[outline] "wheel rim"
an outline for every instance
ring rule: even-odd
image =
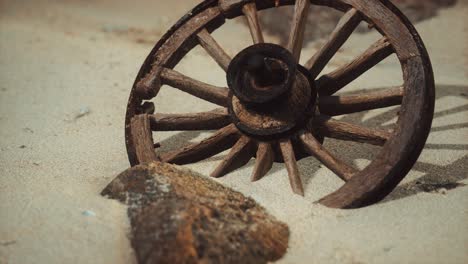
[[[375,203],[390,193],[409,171],[421,152],[430,129],[434,105],[434,80],[428,55],[420,38],[411,23],[387,0],[360,1],[356,0],[312,1],[312,4],[326,5],[344,12],[340,29],[338,24],[336,36],[332,36],[327,43],[306,65],[315,79],[319,73],[346,40],[361,20],[371,23],[384,37],[373,45],[361,56],[354,60],[356,67],[346,67],[321,76],[316,82],[320,96],[319,105],[322,113],[333,115],[373,109],[371,104],[348,97],[350,104],[340,106],[338,113],[333,104],[333,94],[394,52],[401,63],[404,82],[403,86],[370,96],[372,104],[378,101],[380,106],[397,105],[401,100],[401,108],[395,132],[391,135],[377,131],[367,130],[352,130],[360,127],[345,127],[361,136],[354,140],[383,146],[376,158],[364,169],[358,172],[346,165],[334,163],[340,162],[322,147],[315,133],[303,133],[299,139],[309,151],[346,182],[342,187],[319,201],[326,206],[338,208],[355,208]],[[254,43],[262,43],[263,39],[255,11],[274,7],[275,1],[257,0],[256,4],[243,1],[212,1],[203,2],[179,21],[156,45],[144,63],[136,79],[129,100],[126,118],[126,143],[130,161],[132,165],[162,158],[154,151],[151,128],[152,122],[151,105],[142,101],[156,96],[163,79],[181,77],[171,70],[195,45],[202,45],[221,67],[227,71],[230,59],[208,34],[222,25],[224,20],[243,15],[247,16]],[[201,151],[201,157],[208,157],[214,153],[231,148],[229,162],[244,164],[247,156],[252,156],[255,151],[255,143],[232,126],[224,110],[216,110],[208,113],[211,129],[220,129],[214,141],[224,147],[215,150],[205,149]],[[293,1],[278,1],[279,5],[296,5],[295,23],[287,47],[298,61],[302,44],[304,20],[310,1]],[[296,167],[297,148],[291,140],[279,140],[279,148],[284,157],[293,190],[300,193],[302,188]],[[257,161],[252,178],[256,180],[265,174],[276,155],[271,145],[263,142],[257,145]],[[346,139],[342,132],[344,124],[323,115],[315,121],[314,128],[335,138]],[[204,86],[205,91],[212,91],[209,101],[224,106],[224,97],[229,96],[210,86]],[[230,164],[230,168],[219,166],[213,175],[221,175],[240,165]],[[166,154],[162,160],[173,161]]]

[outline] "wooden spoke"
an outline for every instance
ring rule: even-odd
[[[239,132],[235,126],[231,124],[219,130],[212,136],[198,143],[187,146],[181,149],[177,150],[161,155],[162,161],[181,165],[195,162],[200,161],[215,155],[233,146],[240,136]]]
[[[390,138],[391,134],[385,131],[375,129],[371,129],[363,127],[349,123],[335,120],[327,116],[322,115],[318,117],[317,116],[315,124],[318,128],[321,134],[327,137],[344,140],[371,144],[376,145],[384,145],[386,141]]]
[[[244,5],[242,9],[242,11],[244,14],[247,20],[252,38],[255,44],[262,43],[264,42],[264,40],[262,32],[259,21],[258,16],[257,10],[255,2],[251,3],[249,3]]]
[[[342,46],[346,41],[361,21],[361,16],[357,10],[351,7],[340,20],[324,46],[305,64],[305,68],[310,69],[313,79],[314,79],[319,75],[331,59]]]
[[[320,94],[327,95],[333,94],[353,81],[370,69],[389,56],[394,52],[392,45],[383,37],[355,59],[346,65],[330,73],[320,77],[317,82],[317,88]]]
[[[294,150],[291,142],[288,138],[287,140],[283,140],[279,143],[284,162],[288,172],[291,187],[294,193],[304,196],[304,192],[300,175],[296,160]]]
[[[227,88],[219,87],[204,83],[186,76],[176,71],[166,68],[161,71],[161,79],[163,83],[195,96],[215,104],[222,106],[227,106],[228,102],[228,94],[229,92]]]
[[[357,171],[357,170],[336,158],[322,146],[318,140],[309,132],[301,134],[300,139],[304,146],[306,151],[311,155],[315,157],[344,181],[348,181]]]
[[[227,71],[229,65],[231,60],[231,58],[222,48],[211,35],[206,29],[202,29],[197,35],[200,44],[207,52],[218,64],[223,70]]]
[[[153,148],[153,143],[152,132],[150,126],[149,118],[147,114],[142,114],[133,117],[130,123],[132,131],[132,138],[135,145],[136,155],[138,163],[145,163],[157,160],[159,160]]]
[[[251,179],[252,181],[256,181],[259,180],[265,176],[267,172],[271,169],[274,161],[274,154],[273,149],[270,143],[262,142],[258,144],[258,147],[256,155],[256,161],[255,165]]]
[[[160,113],[149,116],[151,127],[153,131],[167,131],[190,130],[210,130],[219,129],[231,123],[230,117],[226,108],[219,108],[214,110],[207,112],[184,114],[164,114]]]
[[[288,42],[287,47],[289,51],[291,51],[297,62],[299,62],[301,52],[303,44],[304,34],[305,29],[307,21],[307,17],[309,9],[310,4],[310,0],[296,0],[295,6],[294,13],[291,26],[291,31]]]
[[[353,113],[375,109],[398,105],[402,104],[404,89],[403,86],[386,89],[381,91],[369,92],[356,95],[342,96],[323,96],[319,97],[319,106],[320,112],[326,115],[333,116]]]
[[[242,136],[232,148],[228,155],[227,155],[219,165],[212,173],[210,176],[217,178],[223,176],[232,171],[243,166],[253,157],[255,144],[254,144],[253,140],[248,137]]]

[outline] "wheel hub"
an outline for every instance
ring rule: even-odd
[[[261,43],[251,46],[240,52],[232,61],[228,68],[227,79],[232,96],[229,105],[230,113],[235,125],[244,133],[255,136],[275,137],[290,132],[296,128],[300,127],[313,116],[317,97],[313,82],[310,77],[308,71],[296,63],[291,53],[287,50],[278,45]]]

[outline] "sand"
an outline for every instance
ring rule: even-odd
[[[125,0],[73,1],[3,1],[0,7],[0,263],[133,263],[134,258],[128,239],[129,226],[125,207],[114,201],[103,198],[98,194],[115,176],[129,166],[124,145],[123,122],[128,94],[139,67],[156,40],[197,1],[184,0],[162,1],[137,1],[130,5]],[[253,162],[218,181],[251,196],[278,218],[288,224],[291,230],[290,248],[280,263],[468,263],[468,188],[454,183],[468,183],[468,31],[466,17],[468,8],[465,1],[452,8],[440,11],[439,15],[417,25],[431,56],[435,72],[437,91],[436,114],[428,144],[415,167],[400,186],[384,202],[358,210],[332,210],[312,202],[339,187],[340,181],[311,157],[299,162],[306,191],[305,198],[292,195],[283,164],[275,164],[271,174],[253,185],[249,180]],[[225,76],[202,49],[195,49],[175,69],[212,84],[225,85]],[[390,58],[358,80],[347,91],[400,84],[401,72],[395,58]],[[214,107],[168,88],[164,88],[156,101],[158,112],[202,111]],[[344,159],[360,167],[365,166],[379,148],[330,140],[325,143],[327,147]],[[213,35],[232,55],[250,43],[249,32],[240,23],[230,22]],[[354,36],[330,66],[335,66],[353,57],[378,37],[374,33]],[[389,108],[343,118],[348,121],[361,122],[369,126],[392,124],[395,108]],[[207,133],[164,133],[157,136],[165,149],[202,138]],[[224,154],[188,167],[207,175]],[[310,43],[303,54],[304,60],[313,53],[318,44]]]

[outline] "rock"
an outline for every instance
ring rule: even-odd
[[[75,120],[83,117],[90,114],[91,112],[90,108],[88,106],[84,106],[80,108],[79,111],[75,116]]]
[[[31,133],[31,134],[35,132],[31,129],[32,128],[26,127],[22,129],[24,130],[23,131],[27,133]]]
[[[280,259],[285,254],[288,245],[289,231],[288,227],[270,215],[251,198],[247,198],[240,193],[232,190],[202,176],[180,167],[163,163],[156,162],[146,165],[139,165],[123,172],[102,191],[102,195],[118,200],[128,205],[128,214],[132,225],[131,244],[135,251],[139,263],[266,263]]]
[[[86,210],[82,212],[82,215],[85,216],[93,217],[97,215],[96,214],[94,211],[88,210]]]

